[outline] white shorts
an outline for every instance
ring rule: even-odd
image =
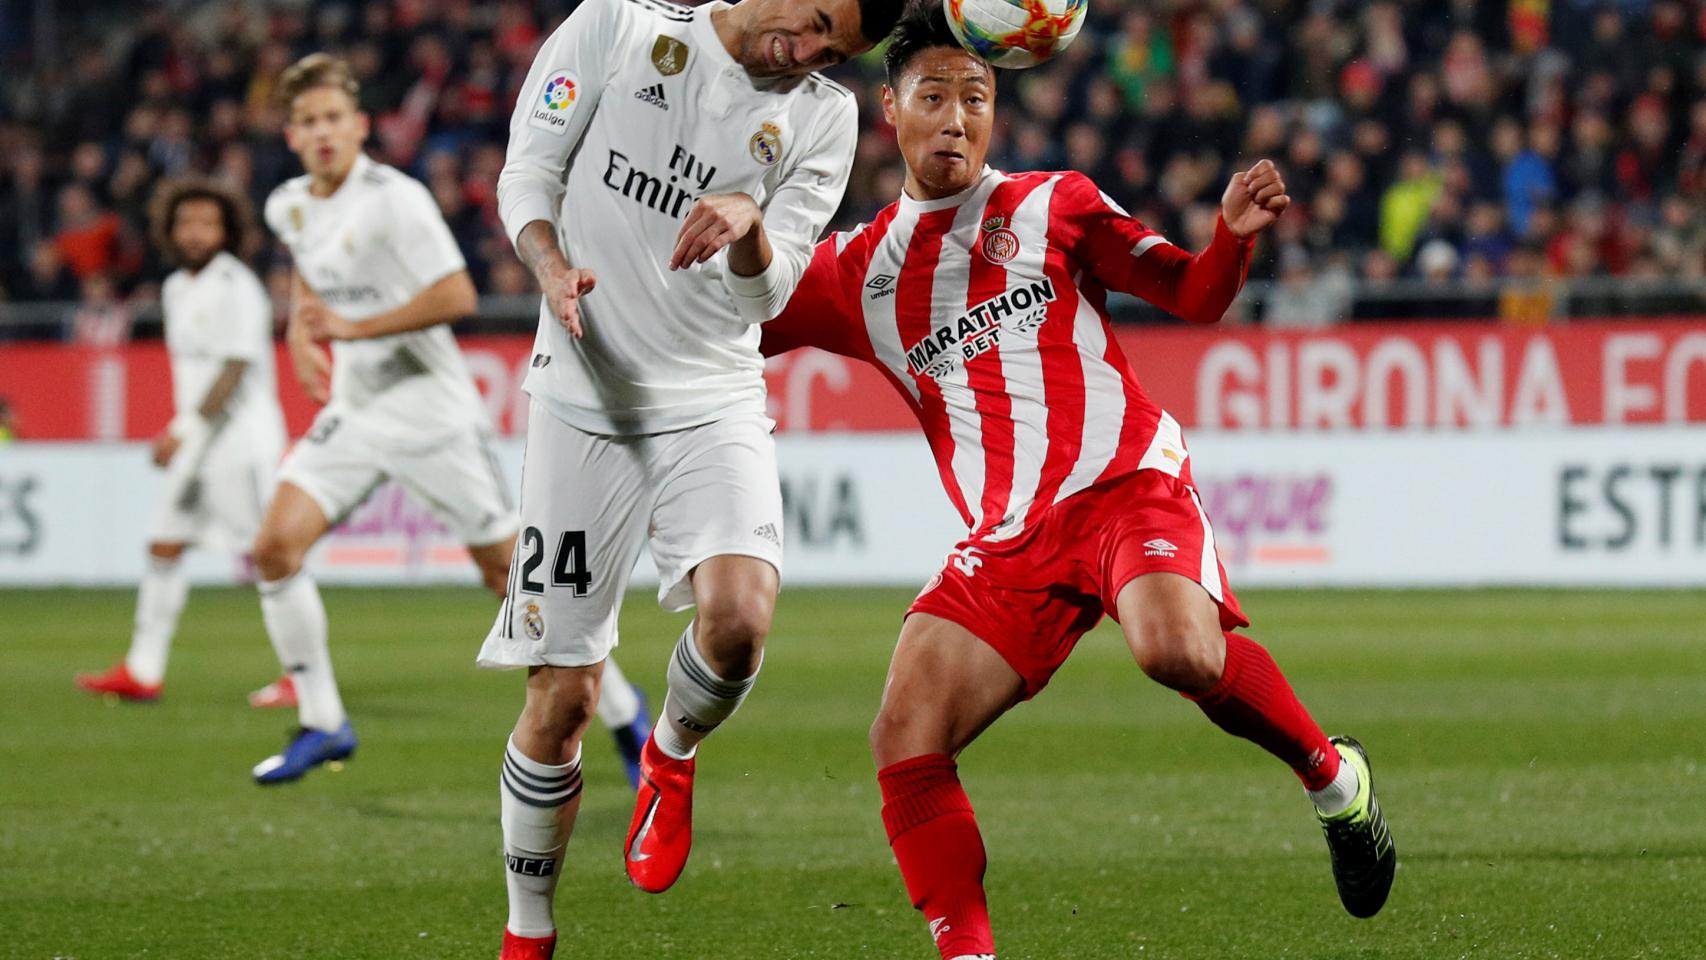
[[[276,445],[267,445],[263,448],[244,445],[239,437],[221,437],[199,462],[179,455],[167,467],[164,489],[148,528],[148,543],[204,545],[247,553],[258,533],[280,453]]]
[[[365,428],[360,414],[323,409],[305,436],[292,449],[279,471],[279,483],[287,482],[303,490],[319,506],[328,520],[335,526],[372,494],[386,479],[394,479],[425,506],[465,544],[484,547],[513,537],[518,527],[513,501],[496,457],[490,431],[472,426],[439,444],[405,451],[375,440],[374,431]]]
[[[759,415],[741,416],[669,433],[641,436],[596,436],[567,425],[536,402],[532,403],[522,484],[522,531],[512,565],[507,597],[477,659],[482,667],[585,666],[604,660],[618,643],[617,616],[641,547],[648,543],[660,577],[658,604],[674,612],[694,604],[689,573],[706,559],[728,555],[756,557],[781,570],[783,513],[771,421]]]

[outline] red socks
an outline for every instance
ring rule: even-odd
[[[912,902],[923,913],[942,958],[995,953],[982,882],[986,864],[985,852],[972,807],[958,779],[956,763],[946,755],[934,754],[910,758],[880,770],[878,779],[884,801],[882,814],[890,842]]]
[[[1227,632],[1225,666],[1220,681],[1206,693],[1185,696],[1196,703],[1210,720],[1230,734],[1250,740],[1290,765],[1308,790],[1319,790],[1331,783],[1339,768],[1340,756],[1300,702],[1269,653],[1262,646],[1243,636]]]

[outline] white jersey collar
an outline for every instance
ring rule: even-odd
[[[321,202],[329,202],[335,200],[349,189],[350,185],[371,168],[375,164],[363,149],[357,155],[347,175],[334,192],[330,196],[321,197],[313,194],[311,187],[307,192],[310,200]]]

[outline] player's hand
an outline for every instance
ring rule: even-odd
[[[360,333],[358,325],[338,314],[318,300],[305,300],[296,308],[296,320],[309,340],[319,342],[360,339]]]
[[[153,440],[152,449],[152,460],[155,466],[163,468],[167,466],[180,447],[180,441],[168,431],[160,434]]]
[[[1270,160],[1263,159],[1248,170],[1234,175],[1222,198],[1222,217],[1231,233],[1241,238],[1251,237],[1272,226],[1290,203],[1285,184],[1278,170]]]
[[[331,357],[326,348],[308,338],[305,333],[298,334],[293,324],[288,340],[291,358],[297,380],[311,400],[322,405],[329,403],[332,368]]]
[[[750,233],[762,224],[762,211],[752,197],[743,193],[707,195],[695,203],[682,226],[670,263],[671,270],[678,270],[706,262],[721,250]]]
[[[563,267],[549,273],[541,282],[543,292],[555,316],[569,334],[578,339],[585,335],[579,312],[579,299],[596,288],[597,279],[593,271],[583,268]]]

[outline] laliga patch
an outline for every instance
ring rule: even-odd
[[[581,93],[578,81],[573,73],[566,70],[559,70],[552,73],[532,105],[528,122],[531,126],[558,135],[567,134],[568,120]]]

